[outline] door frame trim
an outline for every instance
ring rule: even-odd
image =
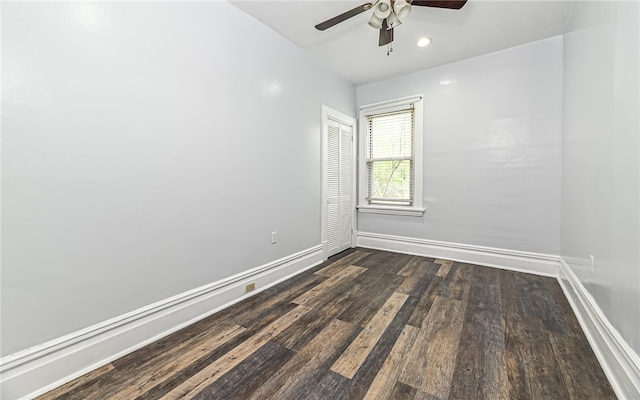
[[[357,178],[357,141],[358,129],[357,120],[354,116],[350,116],[340,112],[324,104],[321,104],[321,231],[322,253],[323,260],[328,259],[327,236],[328,213],[327,204],[327,179],[328,157],[328,120],[331,119],[340,123],[353,126],[352,143],[352,178],[351,197],[352,201],[351,220],[351,228],[352,232],[351,239],[351,247],[355,247],[357,239],[356,219],[357,215],[356,212],[357,196],[356,188]]]

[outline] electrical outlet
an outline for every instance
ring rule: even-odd
[[[254,282],[247,284],[245,288],[245,293],[247,293],[255,290],[256,286],[255,282]]]
[[[595,260],[593,255],[588,256],[590,257],[591,271],[592,274],[595,274]]]
[[[271,243],[273,244],[277,243],[277,231],[273,231],[272,233],[271,231]]]

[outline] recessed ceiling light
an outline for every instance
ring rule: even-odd
[[[425,47],[429,45],[432,41],[431,38],[425,37],[423,37],[419,39],[416,44],[419,47]]]

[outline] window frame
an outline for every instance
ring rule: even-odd
[[[358,166],[358,211],[362,213],[369,213],[414,216],[422,216],[425,211],[423,204],[423,94],[361,106],[359,115]],[[369,139],[367,118],[372,115],[384,114],[405,109],[412,106],[414,110],[413,170],[413,196],[411,205],[370,204],[367,198],[367,183],[369,178],[367,174],[367,153],[369,146]]]

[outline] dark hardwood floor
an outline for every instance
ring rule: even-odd
[[[556,280],[532,275],[442,260],[356,248],[332,258],[326,263],[239,303],[48,393],[40,399],[402,399],[427,400],[464,399],[615,399],[614,394]]]

